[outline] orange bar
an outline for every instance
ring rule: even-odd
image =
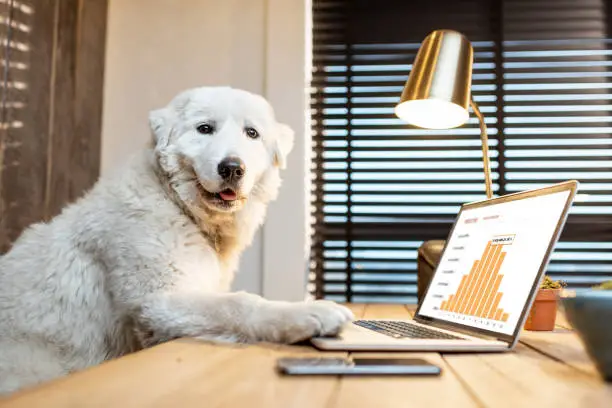
[[[474,293],[472,305],[470,309],[466,312],[471,315],[474,315],[480,300],[484,297],[485,293],[483,284],[485,276],[489,275],[493,268],[492,266],[499,256],[502,246],[497,244],[492,250],[492,256],[490,256],[483,268],[483,272],[479,276],[478,281],[475,288]]]
[[[461,280],[460,284],[458,287],[454,301],[451,303],[449,307],[450,311],[455,311],[456,304],[458,303],[458,300],[461,295],[462,291],[464,291],[464,288],[466,284],[467,279],[469,275],[464,275]]]
[[[487,294],[482,300],[477,310],[476,314],[481,317],[486,318],[488,315],[488,311],[491,304],[500,285],[501,281],[501,275],[497,275],[503,262],[506,254],[505,252],[501,252],[494,267],[489,279],[485,282],[485,286],[488,290],[487,289]]]
[[[500,260],[504,261],[502,258],[504,253],[502,251],[504,246],[499,245],[496,252],[494,257],[489,264],[487,273],[483,277],[481,288],[481,297],[477,300],[473,314],[479,317],[484,317],[481,310],[490,297],[492,297],[496,294],[492,287],[491,282],[495,279],[496,275],[496,269],[499,263],[500,267],[501,265]]]
[[[464,301],[468,286],[473,278],[474,274],[477,269],[479,264],[479,260],[475,260],[472,267],[468,274],[464,276],[465,280],[462,279],[461,283],[457,291],[457,299],[453,307],[453,312],[458,312],[461,308]]]
[[[501,283],[501,277],[498,284],[497,279],[499,276],[499,271],[506,257],[506,253],[503,251],[504,247],[502,247],[502,251],[497,259],[497,263],[493,265],[493,270],[489,276],[489,278],[485,284],[488,289],[487,296],[483,298],[481,302],[477,312],[480,317],[486,318],[489,311],[489,307],[493,301]]]
[[[442,310],[446,310],[446,307],[447,301],[443,301],[440,308]]]
[[[448,307],[444,310],[450,310],[450,305],[454,300],[455,296],[454,295],[450,295],[448,301],[446,303],[446,307]]]
[[[485,261],[491,252],[491,243],[489,240],[481,258],[478,262],[478,265],[473,273],[470,273],[470,281],[467,287],[458,312],[461,313],[465,313],[468,309],[471,303],[473,296],[474,288],[479,274],[482,268],[484,267]]]
[[[506,322],[509,316],[508,313],[504,313],[502,316],[502,318],[501,318],[503,322]]]
[[[495,314],[494,320],[500,320],[501,317],[503,312],[503,309],[499,308],[499,310],[498,308]],[[501,293],[500,294],[501,296]]]
[[[487,318],[492,319],[496,318],[495,317],[495,313],[500,302],[502,293],[500,292],[496,294],[495,299],[489,310]],[[500,275],[500,281],[502,276],[504,275]]]
[[[459,313],[467,313],[472,305],[474,292],[479,276],[486,265],[486,261],[491,255],[493,251],[492,245],[489,240],[482,256],[478,261],[478,265],[471,277],[469,285],[466,290],[465,296],[462,303],[462,308]]]
[[[485,289],[483,284],[486,276],[491,272],[492,266],[496,260],[500,247],[497,245],[491,245],[489,255],[485,261],[484,259],[484,264],[480,271],[472,292],[472,297],[471,306],[466,310],[466,314],[475,315],[476,309],[480,301],[483,297],[485,293]]]
[[[453,301],[449,306],[450,311],[453,311],[458,299],[460,291],[461,291],[463,286],[465,283],[467,276],[468,275],[464,275],[461,279],[460,284],[457,289],[455,293],[455,295]]]
[[[491,293],[491,287],[490,283],[494,278],[494,274],[495,268],[500,259],[502,254],[503,246],[497,245],[494,249],[494,253],[487,266],[486,274],[485,272],[482,276],[482,279],[480,285],[480,291],[481,295],[477,301],[474,310],[474,314],[475,316],[479,307],[488,297]]]

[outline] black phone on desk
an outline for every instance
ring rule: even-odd
[[[423,359],[411,358],[343,358],[321,357],[323,358],[280,358],[277,362],[277,369],[282,373],[288,375],[440,375],[441,368]]]

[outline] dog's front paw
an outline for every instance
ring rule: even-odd
[[[352,312],[347,308],[331,301],[317,300],[317,301],[277,305],[269,312],[273,314],[269,316],[260,331],[261,340],[286,343],[294,343],[317,336],[332,336],[337,334],[344,324],[354,319]]]

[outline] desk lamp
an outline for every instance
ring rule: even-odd
[[[462,125],[469,119],[468,104],[472,108],[479,121],[481,137],[485,180],[485,186],[487,198],[492,198],[492,192],[488,145],[487,129],[482,115],[470,92],[473,60],[473,47],[467,38],[459,32],[448,30],[436,30],[429,34],[425,39],[418,52],[410,74],[403,90],[399,104],[395,107],[395,112],[398,117],[415,126],[428,129],[451,129]]]

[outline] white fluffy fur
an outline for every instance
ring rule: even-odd
[[[166,108],[151,112],[150,122],[154,139],[153,146],[135,157],[112,176],[101,179],[90,192],[47,224],[36,224],[26,230],[7,254],[0,258],[0,393],[5,393],[70,373],[163,341],[184,336],[235,342],[294,342],[314,336],[332,334],[353,317],[348,309],[330,302],[321,301],[292,303],[267,301],[256,295],[228,292],[242,250],[251,243],[255,231],[263,222],[267,203],[276,197],[280,183],[279,170],[291,148],[293,136],[288,126],[277,123],[269,104],[260,96],[229,88],[198,88],[181,93]],[[241,158],[246,164],[246,173],[238,188],[239,201],[227,206],[218,206],[204,191],[215,193],[224,187],[217,171],[218,162],[230,155]],[[203,122],[214,124],[215,134],[202,135],[195,129]],[[258,140],[247,137],[244,127],[255,127],[261,136]]]

